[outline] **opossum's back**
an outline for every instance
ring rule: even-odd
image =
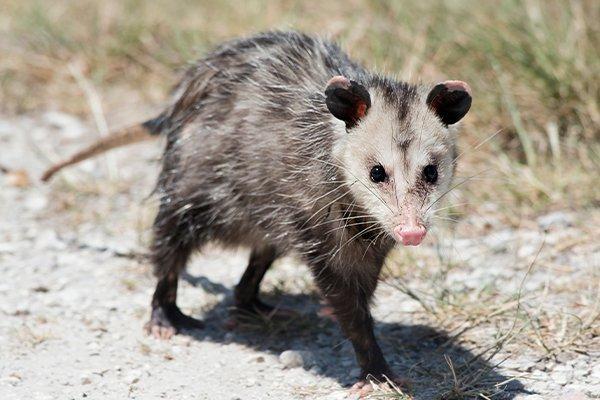
[[[276,160],[286,156],[286,152],[304,149],[308,155],[313,152],[313,147],[324,148],[322,141],[328,141],[328,123],[332,119],[325,106],[323,92],[326,82],[334,75],[341,74],[358,79],[365,72],[355,64],[334,44],[296,32],[269,32],[245,39],[237,40],[224,44],[189,69],[174,96],[175,101],[168,119],[173,140],[177,145],[170,146],[166,152],[177,152],[181,169],[200,164],[226,164],[217,168],[213,165],[213,170],[254,167],[260,168],[261,160],[266,158]]]
[[[251,37],[225,43],[189,68],[173,94],[173,104],[168,113],[172,124],[178,127],[197,116],[218,123],[237,105],[247,102],[247,109],[260,108],[263,103],[284,103],[289,106],[295,99],[298,106],[312,94],[322,91],[327,80],[336,74],[358,79],[364,72],[358,65],[354,63],[335,44],[297,32],[268,32]]]
[[[199,63],[221,70],[224,78],[235,77],[238,82],[254,83],[252,78],[275,84],[289,85],[289,87],[316,84],[320,90],[323,84],[330,78],[332,73],[354,75],[361,69],[349,59],[346,54],[341,51],[337,45],[321,39],[297,32],[284,32],[277,31],[264,33],[251,37],[233,41],[223,44]]]

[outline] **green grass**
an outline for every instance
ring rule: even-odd
[[[491,200],[499,205],[508,222],[516,222],[524,215],[561,207],[598,206],[600,191],[594,183],[600,164],[600,85],[597,75],[600,70],[600,3],[594,0],[570,1],[510,0],[502,2],[457,0],[453,1],[422,0],[418,2],[370,0],[345,2],[255,0],[244,2],[142,0],[75,1],[5,0],[0,12],[0,111],[20,113],[53,107],[82,115],[90,115],[87,104],[81,101],[82,90],[71,72],[74,66],[90,81],[101,95],[107,115],[139,104],[152,105],[164,100],[182,68],[223,40],[268,29],[296,29],[324,34],[339,40],[348,51],[366,65],[405,80],[434,82],[445,79],[468,80],[474,91],[474,104],[465,124],[460,144],[465,151],[458,174],[465,177],[481,173],[461,186],[457,193],[473,207]],[[475,146],[499,131],[493,139],[473,151]]]

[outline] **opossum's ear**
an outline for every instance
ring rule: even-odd
[[[429,107],[436,113],[445,125],[455,124],[466,115],[470,108],[472,100],[470,87],[467,83],[460,81],[446,81],[436,85],[429,93],[426,102]]]
[[[333,116],[345,122],[347,128],[352,128],[359,120],[365,116],[371,105],[370,95],[365,87],[358,83],[342,76],[336,76],[330,79],[325,90],[326,100],[326,105]]]

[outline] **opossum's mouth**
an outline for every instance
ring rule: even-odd
[[[405,225],[399,225],[394,228],[394,237],[397,241],[405,246],[416,246],[420,244],[426,236],[427,230],[422,224],[407,224]]]

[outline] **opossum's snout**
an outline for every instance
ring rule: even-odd
[[[395,239],[399,242],[406,246],[416,246],[420,244],[423,240],[426,235],[427,231],[425,227],[421,224],[411,222],[407,224],[402,224],[395,227],[394,230]]]
[[[414,208],[409,205],[403,208],[402,217],[398,220],[396,220],[396,224],[392,230],[394,239],[405,246],[417,246],[423,241],[427,233],[427,229],[423,219],[418,216],[419,215]]]

